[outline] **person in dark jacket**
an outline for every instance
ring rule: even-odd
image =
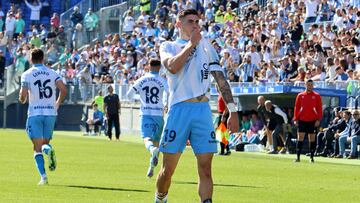
[[[118,142],[120,138],[120,130],[119,113],[121,113],[121,106],[120,102],[119,97],[118,95],[113,93],[113,89],[112,85],[108,85],[108,93],[109,93],[104,99],[104,109],[108,124],[108,130],[107,134],[110,140],[112,139],[112,127],[114,124],[115,129],[115,133],[116,139]]]

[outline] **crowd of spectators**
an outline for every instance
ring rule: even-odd
[[[234,82],[295,82],[310,78],[316,81],[343,81],[359,79],[360,58],[358,53],[360,49],[359,37],[360,13],[354,1],[340,3],[337,1],[315,0],[297,1],[281,0],[274,3],[268,3],[263,7],[253,3],[240,13],[239,2],[229,0],[223,1],[162,1],[158,2],[156,10],[151,14],[142,11],[139,17],[135,17],[133,8],[123,14],[123,33],[109,34],[104,41],[96,41],[95,45],[90,45],[79,53],[76,49],[68,53],[69,58],[59,65],[59,69],[67,71],[63,74],[67,83],[71,83],[73,78],[81,72],[91,76],[86,80],[86,84],[108,83],[127,84],[131,83],[147,71],[147,62],[150,57],[158,57],[159,47],[164,40],[175,40],[179,34],[175,26],[176,16],[180,9],[196,8],[201,16],[202,35],[209,39],[217,50],[221,58],[220,63],[229,81]]]
[[[360,76],[360,45],[359,41],[360,25],[360,13],[358,1],[316,0],[291,0],[261,1],[260,5],[256,3],[241,9],[247,1],[220,0],[212,1],[200,0],[174,1],[166,0],[157,2],[156,10],[151,13],[144,11],[136,18],[135,9],[131,8],[121,16],[123,20],[122,33],[107,34],[104,40],[90,43],[92,39],[96,39],[99,28],[99,17],[89,9],[88,13],[83,15],[76,6],[69,20],[60,26],[58,14],[54,13],[49,28],[43,25],[33,24],[26,34],[24,25],[21,21],[21,10],[11,7],[4,16],[0,13],[0,23],[5,24],[5,29],[0,36],[0,50],[9,52],[14,63],[16,71],[20,73],[25,70],[28,59],[28,50],[32,47],[40,47],[45,50],[48,64],[52,64],[59,60],[59,64],[55,68],[62,76],[65,83],[84,85],[104,83],[131,84],[148,70],[147,62],[150,57],[158,57],[160,44],[166,40],[173,40],[177,38],[178,32],[175,26],[176,16],[180,10],[190,8],[198,9],[201,18],[200,22],[203,36],[209,39],[220,55],[220,63],[228,80],[232,82],[295,82],[310,78],[315,81],[337,81],[358,80]],[[79,39],[89,43],[81,52],[78,45]],[[81,34],[85,28],[86,35]]]

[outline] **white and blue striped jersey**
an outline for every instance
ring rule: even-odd
[[[207,95],[209,91],[211,83],[210,74],[211,71],[222,71],[221,67],[219,64],[219,59],[218,55],[216,51],[207,39],[203,38],[196,47],[190,55],[187,60],[184,66],[180,71],[175,74],[173,74],[166,70],[166,74],[168,81],[170,94],[169,99],[169,105],[170,107],[175,104],[183,101],[203,95]],[[161,44],[160,49],[160,57],[162,62],[166,59],[176,56],[184,47],[188,42],[179,38],[178,40],[170,42],[171,41],[167,41]]]
[[[141,104],[140,115],[161,116],[163,115],[164,103],[163,98],[164,92],[168,93],[168,86],[166,80],[157,73],[153,72],[149,72],[137,80],[133,86],[129,89],[128,94],[127,92],[128,97],[132,97],[134,92],[140,95],[140,100]]]
[[[56,102],[56,81],[61,79],[59,75],[53,70],[41,64],[36,64],[28,70],[23,73],[21,77],[21,86],[28,89],[29,106],[28,109],[28,117],[40,115],[46,115],[55,116],[57,115]]]

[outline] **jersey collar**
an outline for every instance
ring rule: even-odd
[[[188,40],[186,40],[179,38],[178,39],[177,37],[176,42],[182,44],[186,44],[190,41]]]

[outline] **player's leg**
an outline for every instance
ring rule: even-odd
[[[34,116],[28,118],[26,124],[26,131],[33,144],[34,156],[35,163],[41,178],[39,185],[42,185],[47,184],[47,178],[45,168],[44,158],[42,153],[41,150],[43,142],[43,125],[41,116]]]
[[[314,155],[316,147],[316,143],[315,140],[316,134],[314,133],[308,133],[309,146],[310,152],[310,162],[313,163],[314,163]]]
[[[44,185],[48,183],[45,168],[45,163],[43,155],[41,151],[41,147],[43,142],[43,139],[41,138],[33,138],[32,141],[34,149],[34,157],[36,165],[37,168],[41,178],[39,183],[37,184],[42,185]]]
[[[186,147],[186,143],[189,137],[190,132],[190,128],[192,121],[192,116],[197,115],[192,113],[192,104],[184,103],[179,103],[172,106],[167,116],[166,121],[163,132],[161,138],[159,148],[162,153],[163,151],[163,162],[157,178],[157,189],[155,197],[155,202],[166,202],[168,190],[169,190],[171,182],[171,178],[174,172],[181,154]]]
[[[297,160],[296,158],[295,162],[300,162],[300,155],[302,150],[303,144],[303,142],[305,135],[304,127],[307,127],[302,123],[304,122],[298,121],[298,125],[297,142],[296,146],[297,156]]]
[[[197,159],[198,172],[199,178],[198,190],[200,198],[201,198],[201,202],[211,202],[213,191],[213,186],[212,173],[211,169],[212,163],[213,154],[212,153],[209,153],[205,154],[200,154],[196,155]]]
[[[158,148],[154,146],[153,140],[155,129],[156,124],[152,118],[152,116],[142,115],[140,119],[141,127],[141,133],[145,147],[149,152],[151,156],[147,173],[147,177],[151,178],[153,176],[154,172],[154,168],[158,161],[157,158]],[[156,155],[156,161],[155,158],[154,158]]]
[[[56,160],[55,151],[53,147],[49,144],[51,139],[52,139],[54,126],[55,126],[56,116],[45,116],[44,119],[44,130],[43,128],[44,133],[44,137],[43,141],[42,150],[44,153],[48,155],[48,162],[49,166],[48,166],[50,171],[54,171],[56,168],[57,164]]]
[[[197,158],[197,162],[199,178],[198,191],[202,202],[212,202],[213,182],[211,172],[211,167],[213,154],[217,152],[217,143],[215,133],[212,124],[211,110],[208,103],[201,103],[196,105],[199,106],[192,111],[196,117],[193,121],[191,127],[191,131],[190,142],[193,150]]]
[[[163,159],[162,166],[158,174],[156,186],[157,188],[155,196],[155,202],[158,203],[166,202],[167,200],[167,196],[171,183],[171,179],[174,173],[179,160],[181,155],[181,153],[172,154],[168,153],[163,153]]]

